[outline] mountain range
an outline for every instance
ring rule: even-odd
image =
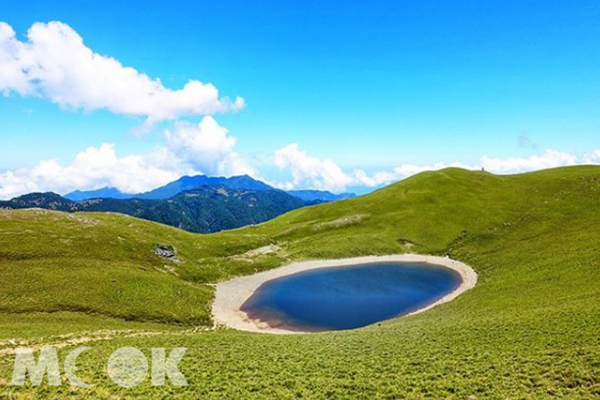
[[[75,191],[67,194],[63,197],[75,201],[79,201],[97,198],[127,199],[131,198],[148,199],[167,199],[176,195],[181,192],[197,188],[203,186],[225,187],[231,189],[242,189],[256,191],[282,191],[255,179],[247,175],[228,177],[212,177],[201,175],[196,176],[184,176],[177,180],[166,185],[147,192],[134,194],[124,193],[115,188],[106,188],[90,191]],[[353,197],[356,195],[352,193],[345,193],[337,195],[328,191],[312,190],[296,190],[287,192],[287,193],[306,202],[312,203],[330,201]]]
[[[116,212],[173,226],[193,232],[206,233],[241,227],[266,221],[291,210],[305,206],[307,202],[278,190],[259,190],[233,189],[222,186],[203,185],[191,190],[185,190],[167,199],[118,198],[98,198],[75,201],[51,192],[45,193],[32,193],[17,197],[8,201],[0,201],[0,208],[18,209],[23,208],[39,208],[70,212],[91,211]]]
[[[115,188],[106,188],[90,191],[75,191],[63,196],[51,192],[26,194],[7,201],[0,201],[0,207],[12,209],[31,208],[39,208],[71,212],[91,211],[102,212],[116,212],[173,226],[193,232],[208,233],[260,223],[297,208],[305,206],[354,196],[354,194],[347,194],[336,195],[326,191],[311,190],[286,192],[272,187],[247,175],[230,177],[211,177],[200,175],[196,176],[185,176],[166,185],[147,192],[135,194],[124,193]]]

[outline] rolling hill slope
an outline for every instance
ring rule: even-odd
[[[588,399],[600,396],[600,285],[600,167],[567,167],[507,177],[457,169],[423,173],[368,195],[295,210],[260,225],[203,236],[116,214],[92,213],[69,214],[40,210],[0,210],[0,268],[3,284],[0,288],[0,340],[14,337],[18,323],[23,336],[38,335],[41,330],[29,321],[34,312],[69,312],[73,319],[98,318],[104,326],[119,326],[127,320],[157,329],[155,323],[177,323],[183,326],[208,325],[212,282],[273,267],[294,260],[413,252],[451,256],[472,266],[480,274],[477,287],[455,300],[418,315],[389,321],[356,331],[294,336],[276,336],[227,331],[170,334],[99,342],[94,345],[105,358],[118,346],[157,347],[190,347],[179,369],[194,383],[187,388],[153,387],[147,382],[126,393],[103,379],[90,396],[112,394],[193,398],[363,398],[536,399],[555,398]],[[154,251],[157,245],[175,246],[179,263],[158,256]],[[92,361],[82,367],[81,377],[99,381]],[[11,358],[0,358],[0,377],[10,376]],[[260,255],[248,251],[272,244],[277,251]],[[90,328],[92,321],[62,328],[71,332]],[[46,389],[53,397],[67,397],[58,389]],[[35,389],[23,388],[15,393],[30,396]]]

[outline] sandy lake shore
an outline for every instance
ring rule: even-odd
[[[271,326],[261,321],[252,320],[246,313],[240,310],[242,306],[262,284],[270,280],[297,273],[314,269],[366,264],[381,262],[421,262],[450,268],[460,274],[462,282],[454,291],[437,300],[437,301],[409,314],[410,315],[425,311],[439,304],[450,301],[466,291],[474,287],[477,282],[477,274],[472,268],[465,264],[449,258],[425,255],[405,254],[403,255],[374,256],[329,260],[317,260],[292,263],[281,267],[247,276],[238,277],[228,281],[217,284],[215,298],[212,307],[213,320],[217,326],[224,326],[240,330],[255,332],[278,334],[307,333],[307,332],[292,331]]]

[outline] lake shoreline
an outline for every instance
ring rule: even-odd
[[[402,255],[372,256],[325,260],[316,260],[297,262],[251,275],[238,277],[216,285],[215,298],[212,305],[212,315],[216,326],[222,326],[239,330],[254,332],[276,334],[290,334],[313,333],[314,331],[289,330],[284,328],[273,326],[265,322],[254,320],[241,310],[242,306],[263,283],[279,278],[306,271],[317,269],[339,267],[386,262],[413,262],[424,263],[448,268],[458,273],[462,280],[456,289],[437,300],[419,309],[402,316],[413,315],[430,309],[435,306],[452,300],[466,291],[474,287],[477,282],[477,273],[469,266],[458,261],[445,257],[411,254]]]

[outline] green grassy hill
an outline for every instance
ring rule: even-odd
[[[0,211],[0,340],[27,339],[31,343],[58,343],[62,334],[75,334],[103,329],[163,332],[158,335],[113,338],[90,344],[99,351],[82,357],[81,378],[99,382],[95,389],[17,388],[1,385],[10,381],[13,356],[0,356],[0,393],[18,398],[43,394],[54,397],[137,397],[234,398],[536,399],[555,398],[592,399],[600,395],[600,166],[563,168],[510,176],[451,169],[421,174],[365,196],[295,210],[261,225],[209,235],[195,235],[169,227],[116,214],[88,213],[69,214],[42,210]],[[231,331],[193,332],[193,327],[210,326],[209,307],[213,292],[211,283],[269,268],[294,260],[402,253],[447,254],[472,266],[479,273],[479,285],[455,300],[418,315],[392,320],[354,331],[295,336],[274,336]],[[141,348],[182,346],[190,348],[179,367],[192,386],[153,388],[147,381],[134,389],[122,389],[107,381],[100,364],[114,349],[127,345]],[[157,256],[153,251],[158,244],[175,246],[179,263]],[[250,250],[273,244],[279,250],[259,256]]]

